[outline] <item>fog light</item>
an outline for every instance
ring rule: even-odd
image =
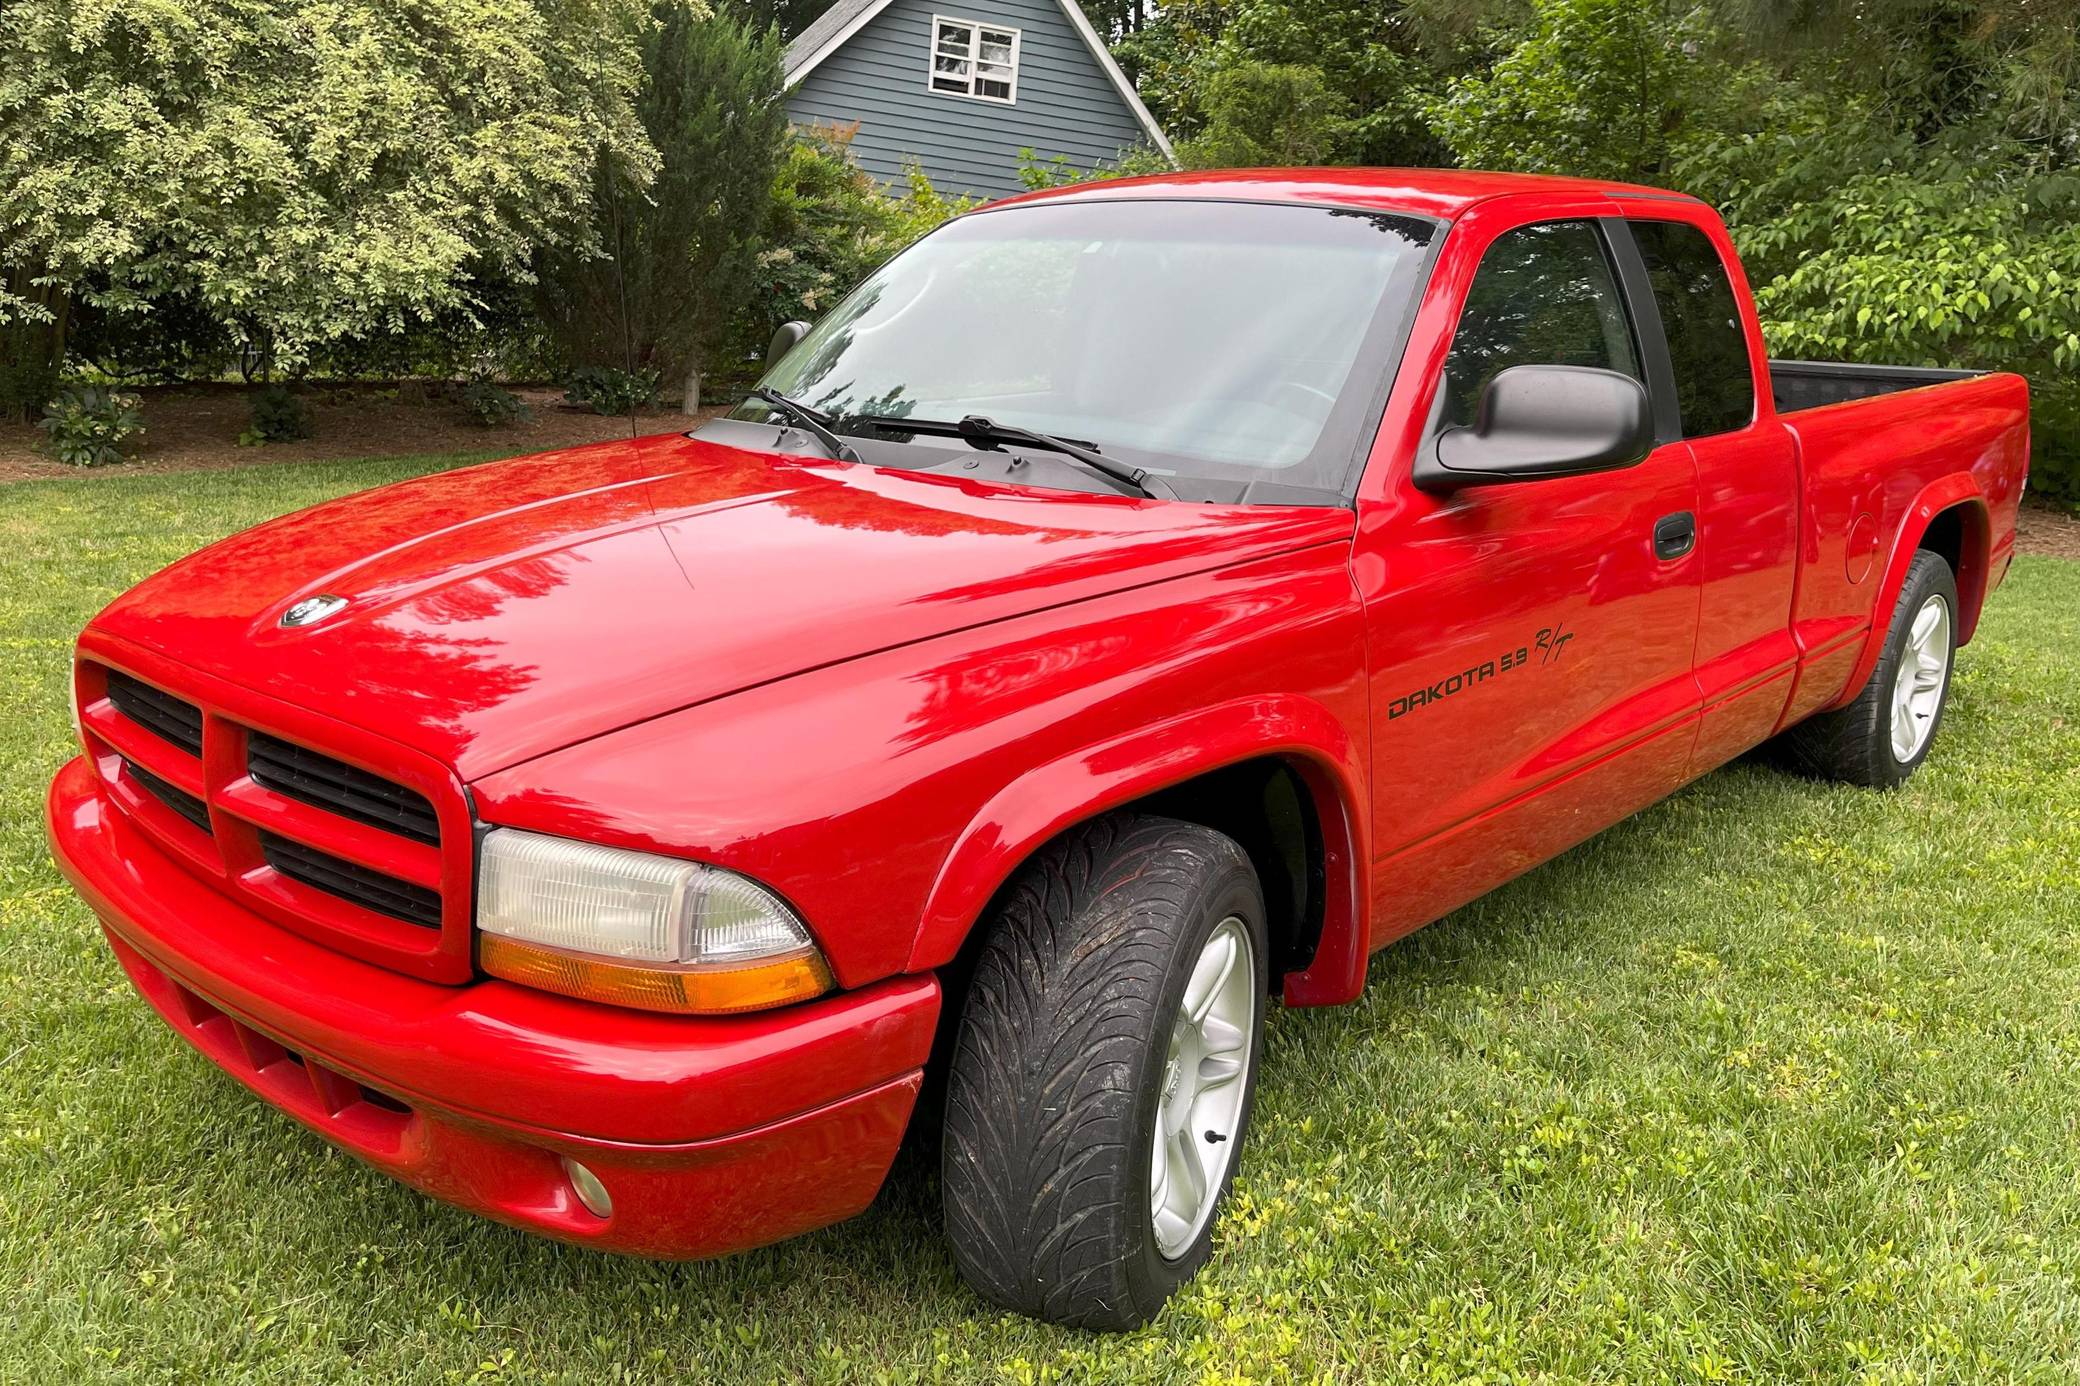
[[[604,1185],[590,1169],[570,1157],[562,1157],[562,1166],[581,1204],[594,1215],[602,1219],[610,1218],[612,1211],[612,1200]]]

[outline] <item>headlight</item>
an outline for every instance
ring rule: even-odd
[[[830,971],[799,918],[773,893],[742,875],[699,863],[510,829],[493,829],[483,840],[477,914],[480,965],[491,975],[572,996],[658,1011],[715,1013],[756,1010],[813,997],[832,988]]]

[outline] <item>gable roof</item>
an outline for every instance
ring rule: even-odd
[[[893,0],[839,0],[790,43],[785,58],[784,84],[791,89],[887,8]],[[1094,29],[1077,0],[1056,0],[1059,8],[1152,143],[1174,164],[1175,154],[1170,142]]]

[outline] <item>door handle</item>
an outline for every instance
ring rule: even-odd
[[[1664,516],[1656,522],[1653,531],[1653,544],[1655,555],[1663,561],[1673,561],[1686,555],[1694,548],[1696,537],[1696,524],[1693,512],[1683,511]]]

